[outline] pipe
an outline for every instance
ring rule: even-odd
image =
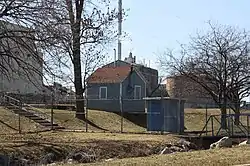
[[[114,47],[114,67],[116,67],[116,49]]]

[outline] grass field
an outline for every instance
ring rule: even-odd
[[[0,146],[1,152],[8,153],[17,153],[21,155],[29,155],[30,158],[37,158],[43,154],[52,151],[58,153],[65,153],[70,150],[89,147],[97,149],[97,152],[107,158],[111,156],[117,156],[125,159],[117,159],[107,162],[100,162],[89,164],[94,166],[99,165],[184,165],[229,165],[250,163],[250,147],[241,147],[226,149],[199,151],[184,153],[179,153],[168,155],[155,155],[147,157],[125,158],[124,157],[143,155],[150,154],[150,152],[147,152],[148,148],[153,146],[177,141],[179,139],[173,135],[160,135],[138,134],[129,134],[111,133],[107,131],[106,133],[97,131],[104,131],[98,127],[112,131],[120,131],[120,121],[121,119],[119,115],[112,113],[91,110],[88,114],[89,119],[96,127],[89,125],[89,131],[96,131],[99,133],[71,132],[56,131],[52,132],[41,132],[30,134],[13,134],[18,132],[18,116],[8,110],[0,108],[1,113],[0,116],[1,123],[0,124]],[[85,130],[85,123],[82,121],[75,118],[75,112],[71,111],[58,110],[54,110],[54,118],[56,122],[68,129],[77,130]],[[205,123],[205,109],[185,109],[185,125],[188,131],[201,131]],[[21,117],[21,127],[22,131],[38,131],[42,129],[41,126],[26,118]],[[140,132],[145,131],[145,129],[136,125],[129,121],[124,119],[124,131]],[[220,114],[220,110],[215,109],[208,110],[208,115]],[[40,109],[45,113],[50,114],[50,109]],[[85,164],[79,164],[75,166],[80,166]],[[211,128],[207,127],[209,131]]]
[[[14,134],[4,135],[0,137],[0,154],[14,154],[17,156],[25,156],[29,159],[36,161],[40,160],[42,156],[46,155],[49,153],[53,153],[59,156],[64,156],[65,159],[71,152],[77,151],[83,151],[87,153],[94,150],[97,157],[98,157],[98,161],[108,158],[121,158],[130,157],[147,156],[152,154],[152,148],[156,147],[165,143],[175,142],[178,139],[170,135],[162,135],[128,134],[104,133],[91,133],[63,132],[53,132],[45,132],[33,134]]]
[[[164,165],[187,166],[225,166],[243,164],[250,164],[250,146],[246,147],[239,147],[228,149],[221,149],[213,150],[199,151],[179,153],[167,155],[156,155],[148,157],[144,157],[134,158],[115,160],[107,162],[102,162],[90,164],[77,164],[74,166],[83,166],[87,165],[92,166],[147,166],[145,165],[152,166]],[[65,164],[62,166],[70,166],[69,164]]]
[[[106,112],[102,111],[88,110],[88,120],[92,123],[88,125],[88,130],[89,132],[93,131],[98,132],[108,131],[115,132],[120,132],[121,128],[121,117],[114,113]],[[75,111],[59,110],[54,110],[54,121],[67,129],[72,130],[86,130],[86,122],[75,118]],[[1,115],[0,113],[0,134],[11,133],[17,133],[19,128],[18,116],[9,110],[7,110],[0,106]],[[22,132],[33,132],[47,129],[27,118],[21,116],[20,122]],[[139,126],[135,124],[124,118],[123,121],[123,132],[146,132],[145,128]],[[41,111],[47,113],[50,117],[51,109],[38,109]]]
[[[121,132],[121,117],[117,114],[103,111],[89,110],[87,118],[91,122],[88,126],[88,132],[101,132],[105,131],[114,132]],[[75,111],[60,110],[54,109],[54,118],[55,122],[69,130],[86,130],[86,122],[75,118]],[[206,113],[205,109],[185,109],[185,127],[188,129],[184,130],[188,132],[191,131],[201,131],[205,125],[206,121]],[[6,133],[5,131],[13,133],[16,133],[18,128],[18,116],[11,112],[0,107],[2,113],[0,116],[0,126],[1,132]],[[28,131],[37,131],[44,130],[44,128],[25,117],[21,117],[21,130],[25,132]],[[147,131],[145,128],[139,126],[124,118],[123,119],[123,132],[137,132],[139,133]],[[207,109],[208,118],[211,115],[218,115],[216,117],[219,122],[216,121],[216,119],[213,119],[213,128],[215,135],[220,127],[219,121],[220,122],[220,109]],[[211,135],[212,133],[212,124],[211,119],[207,126],[208,134]],[[41,111],[51,116],[51,109],[38,109]],[[247,118],[242,116],[241,121],[246,127],[247,123]],[[236,126],[234,126],[234,132],[241,130]],[[225,132],[224,130],[220,133]]]
[[[201,131],[205,125],[206,123],[206,110],[204,109],[185,109],[185,127],[188,129],[185,131]],[[211,118],[208,122],[207,127],[208,135],[212,135],[212,129],[214,130],[214,134],[217,134],[221,125],[220,122],[221,122],[220,115],[220,110],[218,109],[207,109],[207,118],[212,115],[216,115],[213,118],[213,126]],[[227,119],[229,123],[228,123],[230,130],[229,132],[233,132],[234,135],[243,133],[242,130],[246,133],[247,123],[247,116],[244,116],[240,117],[241,124],[242,122],[242,125],[238,126],[234,125],[233,120],[229,118]],[[220,134],[226,134],[226,131],[224,130],[220,130]],[[249,113],[249,110],[242,110],[242,113]],[[232,114],[233,112],[234,111],[229,112],[229,111],[227,112]],[[243,127],[241,126],[245,126],[245,128]],[[232,127],[233,125],[233,129]]]
[[[10,111],[5,109],[1,107],[0,108],[0,134],[6,134],[13,133],[17,133],[19,129],[19,119],[18,115],[15,114]],[[20,116],[20,127],[21,131],[26,132],[30,132],[43,130],[44,128],[38,124],[29,119],[22,116]]]
[[[89,109],[87,118],[91,123],[95,125],[95,126],[88,125],[89,129],[89,131],[101,131],[105,130],[117,132],[121,131],[121,117],[118,115],[114,113],[102,111],[90,110]],[[54,111],[54,120],[62,126],[66,127],[67,129],[78,130],[84,130],[86,129],[86,125],[84,121],[75,118],[75,111],[55,110]],[[139,126],[135,124],[124,118],[123,121],[123,126],[124,132],[146,132],[145,128]],[[50,114],[51,110],[49,109],[41,109],[41,111],[46,112],[44,113]]]

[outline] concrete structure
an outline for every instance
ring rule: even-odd
[[[0,32],[7,32],[1,34],[8,36],[6,37],[2,37],[0,47],[0,65],[4,67],[8,70],[8,77],[1,72],[0,75],[0,92],[8,92],[22,94],[38,94],[42,92],[43,86],[43,80],[42,76],[43,70],[43,56],[38,50],[34,41],[27,38],[32,37],[29,29],[13,24],[8,23],[4,22],[0,22]],[[13,57],[14,56],[20,59],[20,61],[16,61]],[[9,33],[13,37],[9,37]],[[23,34],[20,34],[20,29]],[[20,38],[15,36],[21,36]],[[21,60],[24,63],[20,63]],[[21,37],[23,36],[28,36],[26,37]]]

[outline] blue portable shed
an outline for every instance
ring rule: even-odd
[[[145,98],[146,102],[147,118],[147,130],[150,131],[162,131],[176,133],[180,133],[184,132],[184,106],[185,100],[181,99],[172,98],[166,97],[154,97],[152,98]]]

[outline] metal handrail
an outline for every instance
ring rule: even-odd
[[[210,115],[203,128],[199,136],[200,138],[202,135],[202,134],[207,126],[208,126],[209,121],[212,121],[210,120],[215,119],[220,125],[220,127],[216,134],[217,137],[221,129],[221,122],[215,117],[219,115]],[[245,134],[243,135],[249,135],[245,133],[249,133],[249,126],[247,126],[247,128],[240,122],[239,121],[239,125],[243,127],[244,129],[243,129],[238,126],[237,126],[241,131],[241,132]],[[232,119],[233,121],[232,116],[236,116],[233,114],[227,114],[226,118],[229,119],[230,117],[231,121]],[[240,114],[240,116],[243,115],[243,116],[247,116],[247,118],[249,118],[250,114]],[[226,131],[229,135],[231,134],[229,130],[230,129],[226,129]],[[214,130],[214,126],[213,125],[214,125],[212,122],[212,129],[213,130]],[[245,128],[246,131],[244,131]],[[246,120],[249,121],[248,119]],[[211,132],[213,133],[214,131]]]
[[[18,105],[14,104],[9,101],[8,100],[8,104],[17,108],[20,108],[20,105],[27,107],[26,108],[22,107],[21,108],[21,109],[31,113],[39,117],[43,118],[49,122],[51,122],[51,118],[50,115],[47,114],[34,107],[31,106],[31,105],[23,103],[19,100],[12,97],[8,95],[4,94],[5,100],[6,98],[14,101],[18,103]],[[53,125],[55,123],[54,119],[53,121]],[[31,109],[26,109],[29,108]]]
[[[12,100],[19,102],[21,102],[21,101],[10,96],[6,95],[3,95],[6,97]]]

